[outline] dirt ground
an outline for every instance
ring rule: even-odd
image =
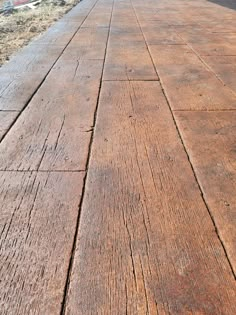
[[[19,11],[7,16],[0,14],[0,68],[3,63],[9,60],[11,55],[16,52],[22,47],[29,43],[31,39],[40,34],[44,32],[46,29],[67,12],[81,0],[44,0],[34,9],[26,9]],[[2,7],[4,1],[0,0],[0,7]]]

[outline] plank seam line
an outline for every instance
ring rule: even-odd
[[[136,13],[136,11],[133,5],[132,0],[130,0],[131,5],[134,12],[135,17],[139,28],[143,38],[146,48],[150,58],[153,68],[156,74],[158,80],[155,81],[160,81],[159,75],[158,74],[153,60],[149,50],[148,45],[146,40],[142,29]]]
[[[45,81],[55,65],[63,54],[66,49],[77,33],[82,26],[89,15],[99,0],[97,0],[89,11],[87,15],[85,17],[82,22],[75,31],[70,39],[67,43],[64,48],[54,62],[42,80],[36,88],[23,107],[19,112],[18,110],[19,113],[12,122],[9,126],[5,134],[1,137],[0,142],[1,143],[15,124],[18,119],[20,116],[28,106],[29,104],[37,93]]]
[[[136,17],[138,23],[148,50],[149,54],[154,66],[154,68],[159,78],[160,85],[164,96],[168,105],[171,114],[176,130],[178,134],[184,150],[191,168],[201,196],[211,220],[215,230],[215,233],[221,245],[225,255],[226,259],[227,260],[233,276],[236,281],[236,275],[235,273],[227,252],[226,248],[223,241],[220,236],[219,233],[217,226],[215,222],[214,217],[211,212],[205,197],[203,191],[199,182],[195,171],[189,155],[188,153],[182,137],[176,121],[174,115],[172,111],[171,106],[168,100],[168,98],[163,87],[162,81],[158,74],[158,72],[155,66],[153,59],[146,41],[141,27],[135,10],[133,6]],[[130,0],[131,2],[132,4],[132,0]]]
[[[94,136],[95,127],[97,119],[98,110],[101,92],[102,84],[102,79],[104,71],[107,52],[108,43],[110,35],[111,23],[114,5],[114,0],[113,0],[112,4],[110,21],[108,34],[107,37],[103,63],[101,75],[100,83],[94,115],[93,122],[93,129],[91,135],[89,146],[87,159],[86,164],[85,175],[83,181],[83,186],[80,201],[78,208],[78,213],[75,231],[73,243],[70,258],[64,290],[63,299],[62,301],[60,315],[64,315],[66,311],[68,294],[69,292],[70,283],[71,279],[71,275],[73,267],[77,243],[77,239],[79,231],[80,221],[83,204],[85,194],[87,179],[87,175],[89,167]]]
[[[165,91],[162,86],[163,95],[164,94],[171,112],[172,118],[173,120],[181,142],[185,152],[191,168],[198,187],[203,201],[205,205],[213,225],[215,230],[216,235],[222,247],[225,254],[225,256],[229,264],[229,266],[233,275],[233,276],[236,281],[236,275],[234,271],[233,266],[228,255],[224,242],[221,238],[217,225],[216,225],[214,217],[211,211],[204,194],[201,186],[198,180],[198,178],[191,160],[190,155],[189,155],[180,131],[178,127],[177,123],[175,119],[166,95]]]

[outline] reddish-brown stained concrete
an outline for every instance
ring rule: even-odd
[[[236,264],[235,233],[236,157],[235,141],[236,135],[236,11],[232,7],[232,1],[222,0],[172,0],[83,0],[41,37],[30,44],[0,69],[0,314],[85,315],[148,315],[157,314],[236,315],[236,293],[235,278]]]

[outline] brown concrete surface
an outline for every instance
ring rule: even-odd
[[[185,314],[236,315],[236,287],[235,283],[236,259],[236,83],[236,7],[231,0],[146,0],[84,0],[39,38],[34,41],[0,69],[0,314],[85,315],[97,314],[106,315]]]

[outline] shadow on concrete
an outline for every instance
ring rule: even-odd
[[[236,10],[236,0],[207,0],[209,1],[216,4],[232,9]]]

